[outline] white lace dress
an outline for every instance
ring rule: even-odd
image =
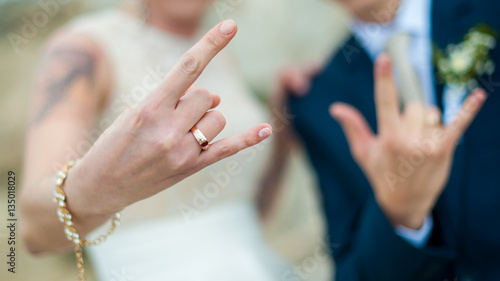
[[[176,280],[253,281],[279,280],[288,268],[288,264],[265,243],[253,200],[259,176],[269,153],[269,144],[263,144],[209,167],[161,193],[127,208],[122,214],[123,223],[103,245],[87,249],[97,276],[102,281]],[[98,43],[111,63],[113,70],[113,81],[112,102],[89,135],[98,135],[125,109],[146,97],[178,60],[199,38],[183,38],[158,30],[119,10],[111,10],[78,18],[70,24],[68,28],[74,32],[88,36]],[[233,135],[269,119],[260,104],[253,99],[249,91],[242,82],[229,52],[225,49],[212,61],[196,84],[220,95],[222,100],[218,109],[226,116],[227,124],[219,138]]]

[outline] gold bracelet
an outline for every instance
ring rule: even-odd
[[[76,161],[71,161],[63,167],[57,174],[54,193],[54,201],[58,206],[58,210],[57,212],[59,220],[64,224],[65,232],[67,239],[73,242],[75,246],[74,252],[76,257],[77,265],[79,272],[79,280],[82,281],[88,280],[86,278],[83,257],[82,246],[98,245],[104,242],[108,236],[112,234],[116,228],[120,223],[120,213],[116,213],[113,218],[111,223],[111,227],[106,234],[102,235],[91,241],[88,241],[80,236],[72,220],[72,216],[66,206],[66,195],[62,187],[64,184],[69,171],[76,163]]]

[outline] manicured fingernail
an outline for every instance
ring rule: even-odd
[[[259,137],[262,139],[264,139],[270,136],[272,132],[272,130],[271,129],[266,127],[266,128],[260,130],[259,133]]]
[[[223,22],[223,23],[220,27],[220,32],[225,35],[229,35],[234,31],[236,27],[236,23],[232,20],[227,20]]]

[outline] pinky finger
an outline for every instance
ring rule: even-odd
[[[268,124],[264,123],[254,127],[240,134],[220,140],[212,144],[208,150],[200,154],[199,160],[201,165],[204,167],[208,166],[233,155],[243,150],[259,143],[268,138],[272,133],[272,127]]]
[[[484,103],[487,97],[485,91],[481,89],[477,89],[466,99],[461,108],[456,118],[450,125],[445,128],[445,141],[447,145],[452,145],[457,143],[465,132],[474,119]]]

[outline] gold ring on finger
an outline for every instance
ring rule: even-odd
[[[209,147],[210,145],[208,140],[200,130],[195,126],[194,125],[192,129],[191,127],[191,131],[195,138],[201,146],[202,150],[206,151]]]
[[[440,121],[440,116],[438,114],[434,113],[430,113],[428,114],[427,114],[425,122],[428,126],[430,126],[434,127],[439,125]]]

